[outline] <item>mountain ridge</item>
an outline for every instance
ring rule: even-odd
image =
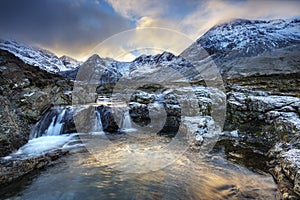
[[[82,63],[68,56],[63,56],[59,58],[53,53],[50,51],[40,48],[28,45],[22,42],[17,41],[12,39],[0,39],[0,49],[9,51],[9,52],[13,54],[22,60],[27,64],[28,64],[39,67],[41,69],[51,73],[57,73],[61,71],[65,71],[76,68]]]
[[[235,19],[230,21],[215,25],[199,38],[189,47],[182,52],[179,56],[187,59],[196,60],[201,62],[208,56],[210,56],[220,71],[221,75],[226,78],[232,78],[250,76],[257,74],[267,75],[274,74],[287,74],[296,72],[300,72],[299,65],[300,61],[298,57],[300,50],[300,16],[285,20],[281,19],[269,20],[261,20]],[[78,67],[94,57],[95,55],[90,56],[85,62],[80,62],[67,56],[63,56],[59,58],[51,52],[42,49],[31,47],[25,44],[11,40],[9,41],[1,39],[0,42],[0,49],[7,50],[19,57],[26,63],[33,65],[52,73],[58,73],[75,78]],[[129,74],[140,65],[153,64],[160,64],[165,65],[172,61],[177,62],[178,57],[168,52],[164,52],[156,55],[142,55],[130,62],[122,62],[114,60],[110,58],[102,58],[98,55],[101,60],[103,66],[119,71],[122,74]]]

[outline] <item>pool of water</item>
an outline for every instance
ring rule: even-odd
[[[5,199],[16,199],[41,200],[76,199],[80,200],[85,199],[159,199],[201,199],[205,200],[230,199],[266,199],[271,200],[280,198],[276,185],[271,175],[264,173],[260,173],[250,169],[245,165],[241,163],[235,163],[226,159],[226,153],[222,153],[220,146],[213,151],[210,155],[204,156],[200,156],[199,152],[186,151],[179,156],[169,149],[160,152],[160,156],[158,160],[152,160],[150,155],[153,150],[162,149],[169,141],[163,137],[153,136],[138,138],[118,138],[113,140],[104,148],[100,148],[93,152],[84,149],[78,150],[74,150],[68,155],[60,159],[56,164],[38,172],[32,173],[28,175],[21,180],[5,188],[0,189],[0,198]],[[161,166],[159,160],[163,161],[176,157],[167,165]],[[150,166],[160,166],[154,170],[149,170],[143,171],[143,166],[146,168]],[[86,141],[90,141],[93,146],[96,139],[93,140],[86,138]],[[130,153],[134,152],[133,157]],[[129,168],[133,170],[128,171]]]

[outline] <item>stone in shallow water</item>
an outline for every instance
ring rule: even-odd
[[[38,157],[30,158],[19,160],[2,160],[0,166],[0,185],[6,185],[17,179],[22,176],[29,173],[34,170],[42,168],[51,163],[51,162],[56,160],[63,155],[67,154],[69,152],[66,150],[59,149],[54,151],[47,153],[44,155]]]
[[[298,149],[291,149],[283,154],[282,157],[282,166],[286,176],[292,180],[294,184],[294,192],[296,192],[299,196],[300,194],[300,150]]]

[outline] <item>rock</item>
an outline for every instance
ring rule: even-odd
[[[296,193],[300,196],[300,172],[298,171],[295,177],[294,186],[294,188],[293,188]]]
[[[104,131],[108,131],[109,132],[114,133],[118,132],[119,128],[116,122],[112,113],[112,111],[110,107],[104,106],[102,105],[96,108],[100,112],[101,118],[103,129]]]
[[[286,195],[291,196],[300,195],[299,191],[300,171],[300,149],[298,149],[297,144],[299,144],[299,139],[297,142],[297,140],[290,143],[279,143],[275,145],[275,147],[270,150],[269,155],[272,159],[273,158],[276,164],[273,173],[276,179],[280,184],[281,188],[285,191]]]
[[[57,123],[61,123],[62,125],[60,134],[76,133],[77,132],[73,117],[73,107],[69,106],[54,106],[42,115],[39,120],[34,126],[31,131],[30,138],[35,138],[40,137],[47,132],[47,130],[53,122]],[[58,120],[61,116],[61,121],[56,120]]]
[[[0,156],[4,156],[24,145],[28,140],[31,129],[38,120],[51,106],[59,104],[71,104],[71,99],[66,96],[65,91],[71,91],[72,85],[68,80],[63,80],[60,76],[48,73],[36,67],[28,65],[7,51],[0,50],[0,66],[6,66],[6,69],[0,72],[0,134],[0,150]]]
[[[258,95],[259,93],[254,93],[228,92],[228,105],[227,109],[228,115],[227,120],[227,124],[230,124],[230,129],[238,128],[242,132],[261,132],[259,133],[270,140],[273,140],[273,143],[280,140],[284,137],[288,138],[289,137],[293,138],[296,133],[299,133],[300,129],[300,120],[297,112],[298,108],[298,102],[300,102],[300,98],[288,96],[283,96],[267,95],[264,93],[260,93],[264,95],[262,96]]]
[[[293,188],[294,192],[300,195],[299,185],[300,179],[300,149],[295,149],[293,148],[288,151],[281,154],[279,159],[281,160],[281,166],[284,173],[292,182],[293,184]]]
[[[2,186],[6,185],[31,172],[34,170],[43,168],[67,153],[69,152],[65,150],[58,149],[58,150],[53,151],[46,154],[38,157],[30,158],[19,160],[0,160],[0,186]]]
[[[209,143],[211,139],[217,137],[221,134],[220,129],[215,123],[212,117],[210,116],[196,116],[192,117],[183,117],[179,131],[181,135],[182,134],[183,134],[187,136],[189,144],[189,146],[192,150],[196,150],[198,151],[200,150],[203,143]]]
[[[150,93],[150,94],[146,92],[142,91],[136,91],[131,97],[131,101],[134,102],[145,104],[148,104],[153,102],[155,98],[155,95]]]
[[[130,111],[129,109],[130,116],[134,122],[141,126],[145,126],[149,124],[151,121],[149,114],[149,110],[147,105],[146,104],[142,104],[134,102],[131,102],[129,105]]]

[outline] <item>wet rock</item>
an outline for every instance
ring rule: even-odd
[[[299,196],[300,194],[300,172],[298,171],[295,177],[294,186],[294,190]]]
[[[97,107],[97,110],[100,112],[101,118],[103,129],[105,131],[107,131],[113,133],[117,132],[119,128],[117,123],[116,122],[112,113],[112,109],[109,107],[101,105],[102,106]]]
[[[0,185],[3,186],[8,184],[29,173],[33,171],[33,170],[40,169],[50,164],[62,156],[68,153],[68,151],[59,149],[38,157],[24,159],[22,160],[1,160],[0,163]]]
[[[188,141],[190,149],[194,150],[199,151],[204,143],[209,143],[209,141],[213,138],[218,137],[220,134],[220,127],[217,126],[211,116],[195,116],[193,117],[183,117],[179,131],[179,133],[184,135],[187,136]]]
[[[297,144],[299,144],[299,140],[298,142],[297,140],[290,143],[281,143],[277,144],[274,148],[270,150],[269,155],[269,156],[273,158],[276,163],[275,168],[270,171],[272,171],[282,190],[288,196],[295,196],[300,195],[299,185],[300,177],[300,149],[298,149]]]
[[[155,98],[155,95],[153,94],[142,91],[136,91],[131,97],[131,101],[134,102],[145,104],[148,104],[153,102]]]
[[[75,124],[73,117],[73,108],[70,106],[54,106],[42,115],[39,120],[34,126],[31,131],[30,138],[35,138],[40,137],[46,133],[48,128],[50,127],[51,123],[53,123],[52,126],[56,124],[57,123],[61,123],[61,126],[62,125],[60,134],[64,134],[73,133],[77,132]],[[59,119],[61,114],[61,121],[58,121],[58,117]]]
[[[146,104],[142,104],[134,102],[132,102],[129,104],[130,110],[129,109],[130,116],[134,122],[141,126],[145,126],[149,124],[151,121],[150,117],[149,116],[149,110],[147,105]]]
[[[284,138],[293,138],[295,134],[299,133],[300,129],[300,120],[298,114],[298,110],[299,106],[300,98],[288,96],[282,96],[268,95],[265,93],[250,93],[232,92],[228,92],[228,107],[227,111],[228,115],[227,120],[227,124],[230,124],[230,129],[238,128],[242,132],[259,132],[263,136],[274,142],[278,141]]]

